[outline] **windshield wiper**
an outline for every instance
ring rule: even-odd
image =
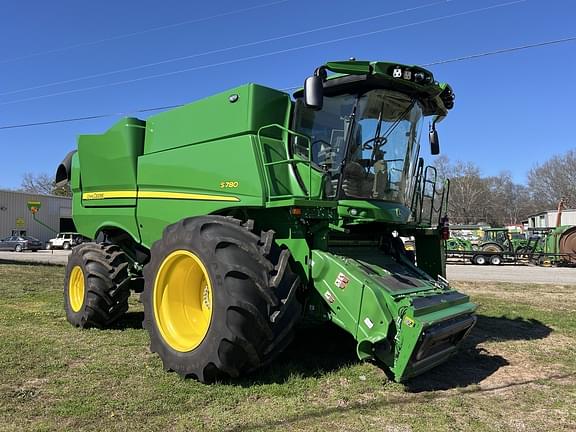
[[[384,104],[382,104],[382,107],[378,117],[378,123],[376,129],[374,138],[372,138],[373,143],[371,156],[370,158],[370,162],[367,168],[367,176],[371,166],[373,165],[377,151],[379,151],[381,146],[386,144],[390,135],[396,128],[406,117],[413,108],[416,102],[416,99],[412,99],[410,104],[405,111],[401,113],[399,117],[392,123],[383,136],[380,136],[381,127],[383,120],[383,116]]]
[[[348,155],[350,151],[351,146],[351,142],[353,134],[355,123],[356,112],[359,100],[359,96],[355,100],[353,108],[351,113],[348,119],[348,129],[346,134],[345,141],[343,156],[339,169],[339,173],[336,191],[336,195],[335,196],[337,200],[342,198],[342,187],[343,183],[344,171],[346,164],[348,160]]]

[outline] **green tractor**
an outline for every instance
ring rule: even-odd
[[[144,325],[150,336],[151,350],[161,356],[165,369],[206,382],[244,375],[270,362],[289,344],[299,321],[331,321],[356,339],[358,358],[380,362],[397,381],[405,380],[444,362],[473,327],[475,307],[469,297],[450,288],[446,279],[443,240],[448,222],[431,210],[446,207],[447,191],[439,205],[424,205],[437,194],[434,168],[425,168],[419,153],[419,138],[424,117],[432,116],[429,134],[433,153],[438,154],[438,136],[435,126],[454,104],[450,86],[436,82],[431,72],[416,66],[354,60],[325,63],[294,95],[250,83],[143,120],[124,118],[103,134],[79,136],[77,151],[69,153],[57,170],[57,183],[69,182],[73,193],[73,219],[80,234],[100,240],[74,248],[67,265],[64,292],[67,321],[80,328],[113,326],[127,310],[130,292],[140,292],[144,308]],[[399,236],[414,236],[417,248],[417,266],[408,258]]]
[[[483,228],[483,237],[479,242],[471,259],[474,264],[489,264],[500,265],[505,259],[514,260],[517,255],[521,257],[525,250],[528,244],[528,240],[524,234],[515,232],[511,232],[508,228]]]
[[[524,234],[516,232],[512,232],[507,228],[484,228],[483,231],[484,234],[478,245],[479,250],[490,252],[516,252],[527,245],[528,241]]]

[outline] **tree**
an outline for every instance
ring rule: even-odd
[[[570,150],[562,155],[556,155],[541,165],[537,165],[528,172],[528,184],[530,188],[533,199],[539,204],[541,209],[550,208],[556,208],[560,199],[564,198],[567,206],[576,207],[576,150]]]
[[[514,184],[510,171],[503,171],[498,176],[488,177],[485,179],[489,192],[490,197],[488,206],[490,210],[490,217],[488,221],[493,226],[513,225],[520,224],[528,215],[536,212],[539,209],[532,199],[528,188],[524,185]]]
[[[462,224],[476,224],[483,221],[493,226],[499,226],[519,224],[529,215],[538,211],[537,205],[532,199],[529,189],[525,186],[514,183],[510,172],[504,171],[495,176],[487,177],[482,176],[479,168],[474,163],[458,161],[452,164],[446,156],[437,158],[434,164],[437,170],[439,178],[450,178],[450,188],[448,208],[448,215],[453,223]]]
[[[448,215],[453,223],[462,224],[469,224],[487,220],[489,213],[487,210],[487,204],[489,200],[489,193],[487,184],[480,174],[480,170],[474,163],[458,161],[452,164],[447,157],[443,156],[438,158],[434,164],[438,172],[438,178],[448,178],[450,181],[450,185],[448,205]]]
[[[457,161],[453,166],[450,186],[449,205],[449,213],[453,215],[455,222],[467,224],[480,222],[488,220],[490,215],[489,196],[489,191],[486,183],[481,177],[479,168],[473,162],[465,162]]]
[[[54,178],[44,173],[37,174],[29,173],[25,173],[23,176],[20,190],[26,192],[38,194],[46,194],[70,197],[73,195],[68,184],[62,187],[57,187]]]

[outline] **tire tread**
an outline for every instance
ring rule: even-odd
[[[130,295],[130,278],[128,272],[129,264],[125,255],[118,246],[114,245],[97,243],[84,243],[73,249],[67,271],[68,275],[74,265],[80,265],[84,273],[86,294],[83,307],[77,314],[70,310],[66,298],[67,316],[69,321],[77,327],[86,328],[90,327],[103,328],[109,327],[123,314],[128,310],[128,299]]]
[[[205,383],[227,376],[234,377],[248,373],[268,363],[286,347],[292,339],[295,323],[300,319],[301,307],[295,295],[301,280],[290,268],[290,251],[277,245],[274,239],[274,230],[262,231],[259,236],[253,233],[254,225],[252,219],[245,222],[230,217],[216,216],[203,216],[182,220],[165,228],[163,237],[152,246],[150,263],[144,268],[145,286],[143,297],[145,309],[144,325],[151,337],[151,350],[160,354],[165,369],[174,371],[183,376],[192,376]],[[174,238],[190,240],[190,248],[199,241],[209,252],[209,261],[204,265],[217,267],[223,290],[225,316],[211,317],[223,321],[221,325],[216,326],[210,340],[205,340],[200,344],[209,348],[190,351],[190,358],[185,362],[167,346],[161,337],[154,321],[152,306],[152,291],[157,269],[163,260],[174,248],[171,243]]]

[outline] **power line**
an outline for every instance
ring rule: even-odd
[[[574,41],[576,40],[576,35],[575,37],[571,37],[543,42],[531,44],[508,48],[480,53],[465,56],[449,59],[437,61],[430,63],[421,65],[427,67],[431,66],[444,64],[456,62],[489,56],[511,52],[523,50],[531,48],[539,47],[567,42]]]
[[[322,31],[365,22],[371,21],[382,18],[432,7],[447,3],[445,0],[414,7],[388,12],[381,14],[336,24],[334,24],[279,36],[217,49],[202,52],[184,56],[175,57],[155,62],[147,63],[105,72],[83,76],[65,80],[61,80],[29,87],[18,89],[0,93],[0,96],[3,96],[65,84],[82,81],[89,79],[98,78],[147,68],[161,65],[200,57],[259,45]]]
[[[536,43],[507,48],[479,53],[444,60],[440,60],[429,63],[422,64],[419,66],[426,67],[468,60],[507,53],[540,47],[563,43],[567,42],[576,41],[576,36],[570,37],[552,40]],[[302,84],[290,87],[283,88],[280,90],[286,91],[296,89],[302,87]]]
[[[448,63],[475,59],[488,56],[502,54],[521,50],[525,50],[533,48],[547,46],[576,40],[576,36],[566,38],[547,41],[492,51],[475,54],[447,60],[442,60],[426,64],[425,66],[435,65]],[[97,115],[82,117],[71,118],[55,120],[33,123],[19,124],[0,126],[0,130],[21,128],[62,123],[73,122],[110,117],[132,113],[139,113],[173,108],[182,106],[182,104],[174,105],[159,107],[136,110],[122,113]],[[283,88],[282,90],[292,90],[301,86]]]
[[[114,41],[149,33],[167,29],[206,21],[214,19],[233,15],[254,10],[268,7],[288,2],[290,0],[279,0],[276,1],[259,5],[235,10],[195,19],[174,23],[133,32],[105,38],[89,42],[81,43],[53,49],[41,52],[33,53],[10,59],[0,61],[0,64],[4,64],[26,59],[70,50],[83,47],[97,45],[106,42]]]
[[[480,8],[473,9],[465,11],[410,23],[362,33],[299,46],[290,48],[283,49],[235,59],[192,67],[168,72],[161,73],[120,81],[53,93],[38,96],[23,98],[5,102],[0,102],[0,105],[6,105],[40,99],[81,92],[115,86],[152,79],[180,74],[219,66],[223,66],[232,64],[271,56],[334,43],[349,40],[402,29],[449,19],[513,5],[526,2],[528,0],[515,0],[507,2]]]
[[[170,109],[182,106],[182,103],[177,105],[170,105],[158,107],[134,110],[132,111],[104,114],[94,115],[87,116],[52,120],[46,121],[12,125],[0,126],[0,130],[23,128],[36,126],[51,125],[55,124],[75,122],[120,116],[124,116],[129,114],[140,113],[162,110]]]

